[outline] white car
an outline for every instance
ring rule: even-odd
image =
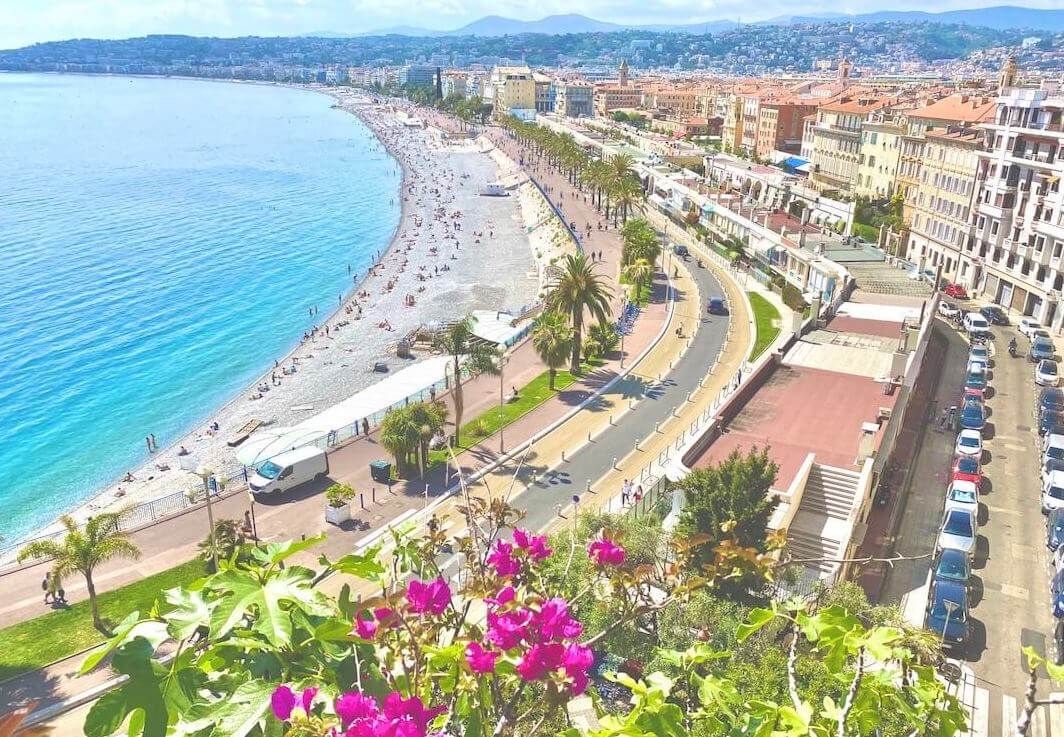
[[[1018,328],[1021,333],[1030,339],[1033,333],[1038,330],[1045,330],[1036,319],[1025,317],[1019,320],[1018,324]]]
[[[968,360],[969,362],[978,361],[983,363],[989,367],[990,355],[989,347],[977,345],[970,348]]]
[[[978,519],[978,489],[972,481],[955,480],[949,486],[946,494],[945,509],[947,513],[952,509],[959,509],[971,512]]]
[[[982,439],[980,431],[971,429],[964,429],[958,435],[955,450],[956,455],[965,455],[974,457],[978,459],[982,454]]]
[[[967,312],[964,318],[964,328],[970,336],[990,336],[990,323],[979,312]]]
[[[956,318],[961,312],[960,308],[951,302],[941,301],[938,304],[938,311],[941,316],[951,319]]]
[[[1041,506],[1043,514],[1047,514],[1054,509],[1064,508],[1064,471],[1053,471],[1044,479],[1041,495]]]
[[[966,369],[967,373],[980,372],[985,374],[989,368],[989,363],[987,360],[969,357],[969,360]]]
[[[1042,386],[1057,386],[1059,382],[1059,376],[1056,362],[1048,359],[1043,359],[1036,364],[1035,375],[1035,384]]]
[[[969,555],[974,552],[976,541],[976,518],[970,511],[959,509],[952,509],[945,513],[936,544],[936,550],[951,549],[959,550]]]

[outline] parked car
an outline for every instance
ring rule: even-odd
[[[1051,339],[1043,337],[1036,337],[1032,342],[1028,353],[1028,357],[1030,361],[1052,360],[1055,355],[1055,346]]]
[[[955,451],[957,455],[965,455],[980,458],[982,454],[982,438],[979,430],[965,429],[958,434]]]
[[[1039,435],[1054,434],[1064,434],[1064,413],[1049,411],[1042,411],[1039,416],[1039,425],[1038,429]]]
[[[970,356],[967,365],[967,371],[979,370],[985,372],[989,371],[989,361],[979,358],[972,358]]]
[[[1042,483],[1053,473],[1059,471],[1064,471],[1064,460],[1049,458],[1043,461],[1041,475]]]
[[[690,254],[689,250],[686,245],[678,244],[673,244],[673,253],[678,256],[682,257],[686,259]]]
[[[934,562],[932,570],[932,580],[944,580],[967,584],[970,577],[970,558],[960,550],[946,549],[939,552]]]
[[[990,324],[979,312],[967,312],[964,318],[964,328],[970,337],[986,337],[990,335]]]
[[[1018,323],[1018,328],[1021,333],[1029,338],[1030,338],[1035,331],[1044,329],[1038,321],[1030,317],[1022,317]]]
[[[968,361],[980,361],[988,365],[990,361],[990,351],[988,347],[981,345],[974,345],[970,347]]]
[[[1006,312],[1001,308],[995,305],[989,305],[981,308],[979,312],[990,324],[1002,326],[1009,325],[1009,320]]]
[[[955,549],[970,555],[974,552],[976,541],[976,518],[970,511],[959,509],[951,509],[945,512],[936,545],[936,550]]]
[[[970,366],[966,374],[965,385],[966,388],[973,388],[983,390],[986,388],[988,383],[986,370],[980,366]]]
[[[981,466],[978,459],[974,457],[965,455],[960,455],[955,458],[952,468],[951,481],[967,481],[979,485],[982,479],[981,472]]]
[[[1059,376],[1056,362],[1049,359],[1043,359],[1036,364],[1035,375],[1035,384],[1042,386],[1057,386],[1059,382]]]
[[[1040,393],[1038,401],[1039,411],[1064,412],[1064,391],[1058,388],[1052,387],[1046,387]]]
[[[976,400],[968,400],[964,404],[960,412],[960,427],[964,429],[981,430],[985,427],[985,414],[983,402]]]
[[[1043,483],[1041,495],[1041,505],[1043,514],[1047,514],[1051,511],[1057,509],[1064,509],[1064,471],[1056,470],[1049,473],[1046,477]]]
[[[948,319],[954,319],[961,314],[961,309],[956,305],[952,303],[944,301],[940,301],[938,304],[938,310],[939,314]]]
[[[951,283],[945,286],[942,291],[943,291],[944,295],[956,299],[968,299],[968,295],[965,288],[961,284]]]
[[[969,511],[978,518],[978,491],[976,485],[969,481],[953,481],[947,489],[945,507],[946,512],[952,509],[961,509]]]
[[[925,627],[942,638],[943,647],[949,649],[961,648],[967,643],[969,636],[968,613],[968,591],[965,585],[953,581],[939,580],[932,582],[925,618]]]
[[[907,273],[907,278],[914,281],[925,280],[923,281],[933,282],[935,278],[935,271],[926,268],[922,270],[914,267]]]
[[[1044,329],[1036,329],[1031,332],[1028,337],[1032,341],[1036,340],[1040,338],[1047,340],[1051,340],[1050,334]]]
[[[1047,523],[1047,538],[1046,542],[1049,550],[1056,551],[1064,541],[1064,508],[1056,508],[1049,512]]]
[[[961,402],[962,403],[969,400],[977,400],[981,402],[984,401],[985,395],[984,388],[970,387],[966,386],[962,389]]]

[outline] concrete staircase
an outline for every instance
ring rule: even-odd
[[[787,545],[789,556],[796,559],[836,559],[842,557],[848,545],[853,526],[850,517],[858,502],[860,474],[855,471],[813,463],[798,509],[787,531]],[[841,564],[830,560],[819,560],[805,564],[805,578],[833,579]]]

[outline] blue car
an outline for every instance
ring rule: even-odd
[[[1051,411],[1044,411],[1039,413],[1039,425],[1038,429],[1039,435],[1054,434],[1064,434],[1064,413]]]
[[[967,585],[970,575],[970,561],[968,556],[961,551],[954,549],[945,549],[940,552],[935,561],[933,572],[933,580],[951,581]]]
[[[1042,390],[1039,396],[1038,404],[1040,413],[1045,412],[1064,412],[1064,391],[1058,388],[1052,387],[1047,387]]]
[[[727,314],[727,307],[725,301],[720,298],[710,298],[707,303],[707,310],[708,314],[723,315]]]
[[[932,582],[928,605],[925,617],[925,628],[942,637],[942,644],[945,649],[961,648],[967,643],[969,635],[968,608],[968,591],[964,584],[948,580],[936,580]]]
[[[981,402],[975,401],[967,401],[964,405],[960,413],[960,428],[965,429],[982,430],[985,424],[985,415],[984,408]]]
[[[1055,355],[1055,347],[1052,341],[1048,338],[1036,337],[1031,344],[1028,354],[1029,360],[1033,362],[1043,360],[1052,360]]]
[[[1047,522],[1047,546],[1050,551],[1056,551],[1064,541],[1064,508],[1058,508],[1052,510],[1049,514]]]
[[[965,388],[984,389],[987,387],[987,375],[985,370],[978,369],[968,370],[966,375]]]

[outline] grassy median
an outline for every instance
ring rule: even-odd
[[[753,308],[756,328],[756,334],[750,357],[751,361],[757,359],[776,339],[780,335],[782,318],[777,308],[763,296],[754,292],[747,292]]]
[[[5,680],[42,667],[103,642],[107,638],[93,627],[88,598],[74,602],[69,608],[54,610],[33,619],[0,629],[0,680]],[[196,559],[114,590],[98,594],[101,617],[117,624],[135,609],[145,615],[162,591],[186,584],[207,574],[203,560]],[[48,608],[42,604],[42,612]],[[78,596],[85,596],[80,590]]]

